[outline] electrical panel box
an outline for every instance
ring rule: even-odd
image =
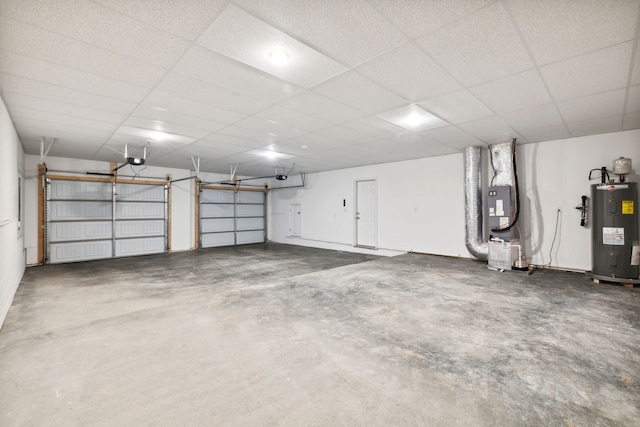
[[[513,219],[512,202],[512,186],[492,186],[488,187],[488,208],[489,210],[488,221],[490,232],[490,238],[497,238],[509,241],[517,237],[515,227],[505,231],[494,231],[494,229],[504,228],[510,225]]]

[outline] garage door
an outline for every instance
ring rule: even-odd
[[[200,222],[199,226],[200,234],[200,247],[229,246],[264,242],[266,234],[265,229],[265,193],[261,191],[238,190],[202,188],[200,194]]]
[[[46,235],[46,262],[51,263],[58,263],[165,252],[167,251],[167,211],[168,189],[165,185],[153,185],[67,180],[47,180],[46,196],[47,204],[45,213]]]

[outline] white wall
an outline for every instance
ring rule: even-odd
[[[399,251],[412,251],[453,256],[471,257],[464,244],[464,196],[463,155],[458,154],[432,158],[309,174],[306,188],[271,191],[269,198],[270,221],[269,238],[276,242],[367,252],[353,247],[355,222],[354,201],[356,180],[376,178],[378,187],[378,254],[389,254]],[[557,208],[561,209],[551,265],[572,269],[587,270],[591,268],[590,230],[580,226],[580,212],[574,208],[581,202],[581,195],[589,195],[591,181],[587,180],[589,170],[603,166],[611,168],[613,159],[621,156],[630,157],[635,165],[634,171],[640,170],[640,129],[592,136],[522,145],[517,147],[517,162],[520,181],[522,211],[519,223],[528,261],[538,265],[547,264],[554,234]],[[289,237],[289,205],[298,202],[302,205],[302,237]],[[639,181],[638,174],[630,177],[631,181]],[[342,199],[347,200],[347,208],[342,207]]]
[[[389,255],[410,251],[471,258],[464,244],[464,196],[463,155],[452,155],[317,173],[307,175],[306,188],[273,190],[268,195],[268,236],[271,241],[293,244]],[[640,129],[607,134],[522,145],[518,146],[517,155],[522,207],[519,225],[528,261],[538,265],[548,264],[554,235],[557,211],[560,207],[557,237],[553,247],[551,265],[570,269],[587,270],[591,268],[590,230],[579,226],[580,216],[575,207],[580,203],[582,194],[589,196],[591,182],[587,180],[589,170],[603,166],[611,167],[613,159],[622,156],[631,157],[636,171],[640,170]],[[378,250],[355,248],[355,181],[374,178],[377,182]],[[193,179],[174,184],[172,192],[172,233],[171,250],[178,251],[195,247],[194,226]],[[26,159],[27,190],[26,195],[25,241],[29,264],[37,263],[37,166],[40,157],[28,155]],[[47,168],[82,172],[89,171],[109,172],[109,163],[56,158],[47,158]],[[294,203],[302,205],[302,237],[289,237],[289,206]],[[140,177],[172,175],[174,179],[191,176],[190,171],[149,166]],[[219,181],[228,179],[228,174],[204,174],[200,177],[204,181]],[[298,184],[294,176],[285,185]],[[631,181],[640,181],[638,174],[629,177]]]
[[[22,146],[3,101],[0,104],[0,242],[0,327],[4,321],[25,268],[25,264],[23,240],[23,230],[19,215],[19,177],[24,176],[24,152]]]
[[[524,216],[521,228],[527,254],[533,264],[542,265],[549,263],[551,246],[554,235],[558,207],[561,211],[558,220],[558,231],[552,253],[551,265],[570,269],[591,270],[591,228],[580,227],[580,212],[574,208],[581,203],[581,195],[590,196],[590,185],[599,183],[600,173],[593,174],[598,180],[588,181],[589,170],[605,166],[611,170],[613,160],[619,157],[628,157],[632,159],[634,174],[628,177],[629,181],[640,182],[640,130],[634,130],[523,145],[519,148],[517,161],[521,188],[523,193],[522,202]]]

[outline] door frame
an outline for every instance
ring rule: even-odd
[[[366,178],[356,179],[354,182],[354,213],[354,247],[370,249],[378,249],[378,200],[377,191],[378,187],[377,182],[377,178],[373,177],[374,178]],[[373,237],[373,246],[359,244],[358,239],[358,184],[362,182],[367,182],[372,180],[374,184],[373,207],[373,220],[374,224]]]

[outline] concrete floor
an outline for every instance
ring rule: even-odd
[[[488,271],[484,262],[414,254],[387,258],[275,244],[268,244],[102,261],[28,268],[0,335],[0,425],[5,426],[201,426],[624,426],[640,425],[640,288],[593,284],[582,275],[548,270],[532,273]]]

